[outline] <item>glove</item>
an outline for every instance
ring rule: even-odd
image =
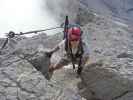
[[[51,57],[53,53],[52,51],[46,51],[45,53],[47,57],[51,58]]]
[[[53,53],[59,50],[59,47],[58,46],[56,47],[51,50],[45,52],[45,54],[49,57],[51,57]]]

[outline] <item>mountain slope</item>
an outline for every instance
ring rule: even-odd
[[[112,15],[112,16],[121,18],[125,20],[129,23],[132,24],[133,21],[132,16],[133,18],[133,1],[131,0],[80,0],[81,3],[88,7],[88,8],[93,10],[97,12],[98,13],[100,13],[104,15]],[[131,20],[132,22],[130,22]]]

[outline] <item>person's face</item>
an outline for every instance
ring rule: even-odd
[[[79,44],[79,37],[75,36],[76,35],[71,35],[70,42],[72,47],[77,47]]]
[[[70,41],[72,47],[77,47],[79,44],[79,40],[72,40],[74,41]]]

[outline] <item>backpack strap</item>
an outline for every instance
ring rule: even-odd
[[[78,66],[77,74],[80,75],[83,69],[82,62],[82,56],[84,52],[83,46],[82,43],[82,39],[80,42],[80,46],[79,44],[81,52],[79,61]]]

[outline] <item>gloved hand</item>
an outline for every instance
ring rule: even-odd
[[[48,56],[50,58],[52,56],[53,52],[51,51],[45,51],[46,56]]]
[[[49,57],[51,57],[53,53],[59,50],[59,47],[57,46],[51,50],[47,51],[45,51],[46,55]]]

